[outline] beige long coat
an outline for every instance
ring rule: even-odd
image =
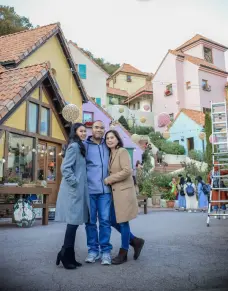
[[[117,223],[125,222],[129,221],[133,219],[137,216],[138,212],[137,200],[136,195],[135,188],[132,176],[132,170],[130,158],[129,154],[127,150],[123,148],[118,148],[110,159],[109,164],[109,172],[110,176],[105,179],[107,183],[111,184]]]

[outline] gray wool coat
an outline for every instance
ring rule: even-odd
[[[75,141],[68,146],[61,168],[62,176],[62,180],[61,182],[57,200],[56,209],[55,220],[57,221],[66,222],[67,224],[78,225],[88,222],[89,214],[89,199],[87,183],[86,164],[85,158],[81,154],[79,146]]]

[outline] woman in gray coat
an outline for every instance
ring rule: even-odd
[[[72,125],[69,138],[69,142],[61,168],[62,174],[62,179],[58,196],[56,208],[56,216],[55,220],[67,223],[63,247],[57,256],[56,264],[59,265],[60,261],[66,269],[74,269],[82,265],[75,260],[75,254],[74,250],[76,231],[79,225],[88,222],[89,214],[89,199],[87,187],[86,162],[85,159],[85,148],[82,142],[86,137],[86,129],[84,125],[80,123],[76,123]]]

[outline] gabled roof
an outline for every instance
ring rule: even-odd
[[[27,96],[42,82],[45,82],[45,85],[50,91],[51,87],[54,91],[57,98],[55,102],[55,106],[58,107],[58,111],[59,113],[65,104],[63,97],[58,89],[58,85],[50,71],[50,63],[45,63],[29,66],[21,68],[17,68],[6,70],[0,74],[0,123],[2,123],[8,118],[11,113],[12,109],[22,103]],[[61,121],[66,124],[66,123],[61,115],[60,116]]]
[[[170,53],[179,57],[183,58],[183,59],[188,61],[192,63],[201,67],[202,67],[214,70],[220,72],[221,72],[228,75],[228,72],[224,71],[221,69],[217,67],[211,63],[208,62],[200,58],[189,55],[176,50],[169,50],[169,54]]]
[[[118,73],[122,72],[124,73],[135,74],[144,76],[148,76],[149,74],[150,73],[146,73],[141,71],[129,64],[124,63],[121,67],[114,72],[109,78],[109,79],[111,78]]]
[[[124,103],[127,103],[142,95],[148,94],[146,95],[151,95],[153,94],[152,83],[151,81],[147,81],[145,85],[144,86],[140,88],[134,93],[126,100],[125,101]]]
[[[75,47],[77,49],[86,57],[95,65],[104,73],[105,73],[107,77],[111,76],[100,66],[91,58],[79,47],[78,46],[77,44],[70,40],[68,43]]]
[[[187,41],[183,44],[177,48],[175,49],[177,50],[181,50],[201,40],[204,41],[208,42],[212,44],[214,44],[227,50],[228,48],[225,46],[216,42],[201,35],[197,34],[194,37]]]
[[[117,95],[118,96],[129,97],[129,95],[127,91],[125,90],[118,89],[116,88],[112,88],[108,86],[107,87],[107,94]]]
[[[25,30],[20,32],[2,36],[0,38],[0,48],[1,46],[0,55],[0,63],[4,64],[12,62],[16,64],[20,62],[21,60],[25,59],[27,55],[33,51],[42,44],[55,33],[58,31],[59,27],[57,23],[52,24],[29,30]]]
[[[177,114],[173,123],[173,125],[181,113],[184,113],[186,115],[195,122],[199,125],[203,127],[205,126],[205,114],[201,111],[194,110],[188,109],[181,109],[178,114]]]
[[[2,36],[0,38],[0,63],[4,66],[16,66],[44,44],[47,40],[51,38],[52,36],[57,35],[61,46],[66,57],[69,67],[73,69],[72,72],[76,83],[80,91],[83,101],[86,102],[87,100],[87,95],[84,88],[82,83],[79,77],[75,66],[69,49],[59,23],[55,23],[33,29]]]

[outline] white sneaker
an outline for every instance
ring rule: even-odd
[[[226,216],[223,216],[223,219],[226,219]]]
[[[193,212],[191,211],[193,210],[188,210],[189,213]]]
[[[215,219],[217,219],[217,216],[214,216]]]
[[[196,213],[196,210],[194,210],[194,213]]]
[[[92,253],[88,253],[88,255],[85,260],[86,263],[94,263],[101,258],[100,254],[98,253],[99,254],[95,253],[91,252]]]
[[[101,259],[101,265],[111,265],[111,255],[108,253],[103,253]]]

